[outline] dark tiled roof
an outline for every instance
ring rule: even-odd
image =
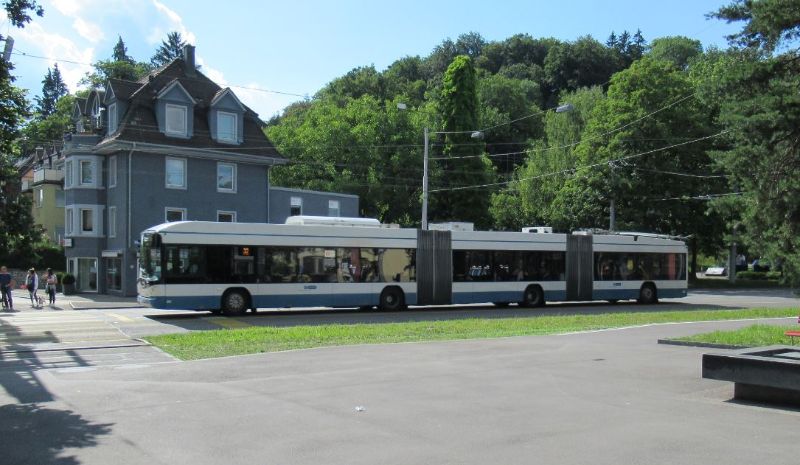
[[[126,100],[130,98],[132,94],[142,86],[142,84],[137,82],[121,80],[117,79],[109,79],[108,82],[109,86],[112,90],[115,96],[119,100]]]
[[[282,158],[273,145],[262,131],[263,124],[255,112],[245,106],[244,123],[244,142],[238,145],[218,143],[211,136],[208,119],[209,105],[216,94],[223,89],[196,69],[190,76],[186,74],[184,61],[179,58],[151,73],[136,83],[117,81],[116,86],[134,84],[138,87],[128,97],[130,104],[127,111],[120,120],[118,130],[102,141],[100,145],[114,141],[124,141],[149,143],[187,148],[217,149],[233,154],[260,155],[273,158]],[[193,120],[194,126],[193,137],[186,139],[167,136],[159,131],[155,115],[156,95],[166,86],[176,79],[195,100]],[[111,83],[116,95],[118,89]]]

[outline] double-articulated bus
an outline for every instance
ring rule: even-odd
[[[200,222],[189,221],[161,224],[145,231],[141,237],[138,289],[140,302],[161,309],[207,310],[236,316],[250,309],[293,307],[375,307],[395,311],[410,305],[433,305],[491,303],[501,306],[516,303],[526,306],[542,306],[547,301],[574,301],[638,299],[641,303],[655,303],[661,297],[684,297],[687,291],[686,246],[682,241],[643,233],[594,234],[583,232],[568,234],[509,232],[443,231],[392,228],[354,218],[349,222],[339,219],[340,225],[304,225]]]

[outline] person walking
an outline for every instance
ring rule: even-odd
[[[12,293],[11,291],[13,287],[12,283],[13,279],[8,271],[6,266],[0,266],[0,293],[2,293],[2,302],[3,308],[13,311],[13,304]]]
[[[29,293],[32,307],[37,309],[38,300],[39,298],[37,294],[39,282],[39,279],[34,268],[30,268],[26,277],[26,287]]]
[[[53,272],[52,268],[47,268],[47,272],[45,278],[46,286],[46,290],[48,297],[50,307],[51,306],[55,305],[56,291],[57,283],[58,281],[56,276]]]

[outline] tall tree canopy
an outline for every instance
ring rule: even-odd
[[[78,84],[95,88],[99,88],[103,87],[106,81],[111,78],[124,80],[135,81],[144,76],[152,70],[151,64],[144,62],[138,62],[127,54],[127,48],[120,36],[113,49],[111,59],[107,60],[98,60],[93,66],[95,70],[91,73],[87,73]]]
[[[36,107],[37,117],[41,119],[46,118],[56,111],[56,104],[60,98],[68,94],[68,88],[64,82],[57,63],[52,70],[49,68],[42,82],[42,96],[36,97],[37,109]]]
[[[731,191],[744,192],[741,197],[730,200],[735,208],[722,204],[724,210],[730,212],[730,226],[737,231],[736,240],[742,240],[754,251],[783,262],[787,276],[796,284],[800,284],[800,93],[800,52],[796,40],[800,35],[800,12],[795,1],[786,0],[740,1],[721,8],[712,16],[731,22],[745,22],[743,29],[730,37],[731,43],[741,48],[736,59],[723,62],[726,66],[716,82],[721,101],[719,121],[729,130],[727,150],[717,152],[717,160],[729,171]]]
[[[180,32],[175,31],[168,33],[166,40],[163,41],[153,56],[150,61],[151,65],[156,68],[170,63],[173,59],[182,57],[183,49],[187,43],[181,36]]]

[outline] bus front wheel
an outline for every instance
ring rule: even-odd
[[[651,283],[646,283],[641,286],[638,302],[644,304],[653,304],[658,302],[657,291],[655,285]]]
[[[525,290],[524,295],[523,302],[521,302],[522,306],[529,307],[538,307],[543,306],[545,302],[544,295],[542,288],[538,286],[530,286]]]
[[[398,311],[405,308],[404,293],[400,288],[394,287],[388,287],[381,292],[379,307],[381,310],[388,311]]]
[[[249,301],[248,296],[245,291],[234,289],[236,290],[231,290],[225,293],[222,299],[222,305],[223,313],[227,316],[239,316],[246,312],[249,307]]]

